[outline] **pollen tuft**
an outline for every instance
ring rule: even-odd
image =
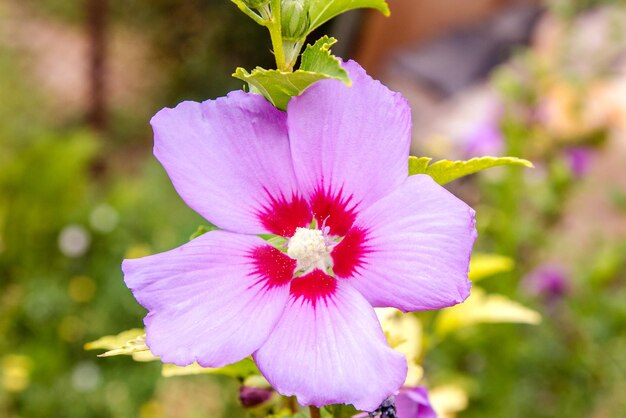
[[[312,267],[323,267],[319,264],[327,264],[329,256],[329,251],[324,234],[321,230],[304,228],[298,227],[295,233],[288,243],[287,255],[297,261],[298,266],[298,270],[306,270]]]

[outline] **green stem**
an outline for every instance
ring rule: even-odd
[[[310,417],[313,418],[321,418],[321,414],[319,408],[317,408],[313,406],[309,406],[310,413]]]
[[[288,40],[283,41],[283,49],[285,56],[286,63],[289,69],[293,69],[301,50],[304,43],[304,39],[300,39],[293,41],[286,41]]]
[[[246,5],[244,4],[242,0],[231,0],[240,10],[251,18],[258,24],[264,26],[266,26],[266,22],[259,15],[253,11]]]
[[[266,22],[266,25],[270,33],[271,40],[276,62],[277,68],[281,71],[291,71],[292,69],[285,60],[285,56],[283,46],[281,23],[281,15],[280,0],[271,0],[271,9],[272,17],[270,21]]]

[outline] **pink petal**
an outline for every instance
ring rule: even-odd
[[[163,362],[186,366],[196,361],[204,367],[218,367],[238,361],[250,355],[263,344],[287,303],[289,293],[288,286],[295,268],[295,261],[266,243],[258,237],[241,235],[223,231],[214,231],[205,234],[178,248],[167,252],[139,259],[125,260],[122,266],[126,283],[137,299],[149,312],[144,321],[147,334],[147,344],[153,353],[161,358]]]
[[[447,307],[464,301],[469,295],[471,284],[468,279],[469,258],[476,236],[474,210],[425,175],[417,175],[408,178],[403,185],[358,215],[354,225],[344,241],[340,242],[333,252],[335,274],[340,277],[349,278],[352,285],[363,294],[372,305],[378,307],[395,307],[404,311],[415,311]]]
[[[406,378],[407,366],[404,356],[392,350],[388,345],[373,309],[361,295],[345,281],[338,281],[318,270],[293,281],[290,301],[282,316],[266,342],[253,356],[263,374],[277,391],[286,396],[295,395],[301,405],[353,404],[360,410],[374,411],[385,398],[397,391]]]
[[[157,113],[151,121],[155,135],[154,153],[166,170],[179,194],[190,207],[221,228],[244,233],[272,233],[291,236],[297,227],[307,225],[311,219],[310,211],[306,202],[298,195],[287,133],[285,113],[277,110],[261,96],[237,91],[225,97],[200,103],[192,102],[183,102],[173,109],[166,108]]]
[[[342,235],[352,225],[355,207],[366,207],[399,186],[408,175],[407,162],[410,142],[411,120],[410,109],[405,99],[398,93],[393,93],[379,82],[374,80],[356,63],[351,61],[343,65],[350,74],[353,84],[350,88],[338,80],[323,80],[308,88],[301,96],[293,98],[288,105],[288,126],[295,171],[302,192],[318,205],[312,209],[319,223],[327,220],[333,234]]]
[[[320,187],[312,193],[310,200],[311,210],[318,224],[326,226],[330,228],[330,234],[340,236],[344,236],[353,224],[356,214],[356,202],[353,201],[352,196],[345,197],[342,188],[335,192]]]
[[[312,272],[294,279],[291,284],[290,291],[291,296],[295,299],[300,299],[310,304],[315,308],[319,300],[327,304],[327,299],[331,298],[336,291],[337,281],[332,277],[318,269],[312,271]]]
[[[359,227],[355,227],[350,229],[337,246],[333,250],[331,254],[333,261],[333,272],[339,277],[350,277],[358,270],[362,269],[366,255],[371,251],[367,243],[367,232]]]

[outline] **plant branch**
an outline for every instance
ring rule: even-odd
[[[281,71],[292,71],[288,64],[285,61],[285,57],[283,45],[281,23],[281,13],[280,0],[271,0],[271,10],[272,18],[266,25],[270,33],[271,40],[276,62],[277,68]]]
[[[296,414],[298,411],[298,406],[295,397],[294,398],[293,396],[286,399],[286,403],[288,408],[292,414]]]
[[[310,418],[321,418],[321,414],[319,408],[313,406],[309,406],[310,416]]]

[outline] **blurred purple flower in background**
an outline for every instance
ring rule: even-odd
[[[494,98],[485,105],[485,113],[479,116],[469,129],[462,140],[464,158],[470,158],[486,156],[500,156],[504,150],[505,142],[500,125],[502,114],[502,104]]]
[[[568,148],[565,152],[568,164],[571,170],[575,177],[580,178],[584,176],[588,172],[592,158],[593,151],[588,147],[575,147],[571,148]]]
[[[554,263],[547,263],[540,266],[523,278],[522,283],[522,287],[528,294],[541,297],[548,300],[555,300],[559,299],[569,292],[570,288],[570,282],[567,274],[561,265]]]
[[[504,144],[504,139],[497,120],[490,118],[477,125],[469,132],[464,141],[465,147],[464,153],[466,158],[471,158],[483,156],[499,156],[503,152]]]

